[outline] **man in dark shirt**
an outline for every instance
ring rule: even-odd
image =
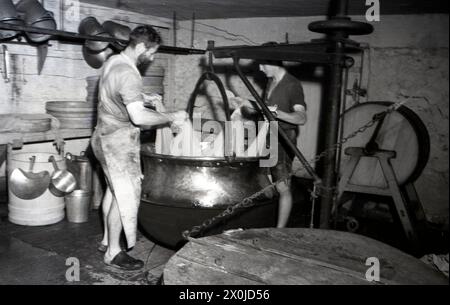
[[[302,86],[299,80],[287,72],[281,61],[259,61],[259,68],[268,77],[269,81],[264,94],[264,99],[271,110],[278,120],[279,128],[283,129],[291,141],[295,144],[298,134],[299,126],[306,124],[306,106]],[[276,186],[280,196],[279,203],[279,209],[277,227],[281,228],[286,226],[292,206],[292,195],[290,185],[290,178],[287,178],[291,172],[294,155],[281,138],[279,138],[278,151],[278,161],[276,165],[270,169],[273,181],[277,181]],[[242,111],[249,114],[254,112],[254,105],[242,99],[239,100],[242,105]]]
[[[306,106],[302,86],[300,81],[286,71],[281,62],[262,62],[259,69],[266,74],[270,81],[266,90],[267,102],[268,106],[276,106],[275,115],[279,123],[279,127],[285,131],[291,141],[296,145],[299,126],[306,124]],[[279,204],[279,211],[277,227],[285,227],[288,220],[292,205],[291,180],[286,178],[290,173],[292,169],[293,152],[279,139],[278,152],[278,161],[275,167],[271,168],[271,172],[273,181],[279,181],[276,186],[280,195]]]

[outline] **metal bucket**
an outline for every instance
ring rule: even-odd
[[[90,16],[85,18],[80,22],[78,30],[80,34],[94,36],[111,37],[100,24],[95,17]],[[95,52],[99,52],[105,50],[108,46],[110,42],[98,41],[86,40],[85,45],[88,49]]]
[[[23,14],[25,23],[29,26],[42,28],[47,29],[56,29],[56,23],[53,17],[53,13],[47,10],[36,0],[21,0],[16,6],[17,10],[22,14]],[[27,33],[27,37],[34,42],[42,42],[48,40],[51,36],[51,35],[31,33]]]
[[[83,57],[88,65],[95,69],[97,69],[101,68],[103,64],[108,58],[110,56],[114,53],[113,52],[110,48],[103,49],[105,50],[98,52],[91,51],[88,47],[84,45],[82,48],[82,51]]]
[[[80,223],[87,222],[89,217],[90,203],[92,195],[91,191],[79,190],[74,190],[70,195],[65,196],[65,200],[67,220],[74,223]]]
[[[97,75],[95,76],[90,76],[86,78],[87,85],[86,88],[87,93],[86,100],[87,102],[94,103],[94,104],[98,102],[98,93],[99,81],[100,77]]]
[[[49,158],[49,162],[53,163],[54,170],[51,176],[50,184],[49,185],[49,189],[51,193],[58,197],[63,197],[68,194],[75,190],[76,186],[76,180],[74,176],[70,172],[65,169],[59,169],[59,168],[53,155]]]
[[[141,157],[143,164],[144,179],[142,185],[142,196],[139,214],[139,221],[142,227],[150,238],[169,247],[178,247],[183,241],[181,233],[220,213],[230,206],[239,202],[268,185],[270,182],[266,174],[266,169],[259,166],[259,158],[237,158],[233,160],[228,160],[224,158],[192,157],[177,157],[152,153],[147,151],[141,151]],[[248,209],[243,209],[234,216],[226,220],[220,225],[206,232],[206,235],[220,233],[223,229],[272,227],[276,225],[277,207],[278,200],[274,193],[269,191],[256,199],[256,205]]]
[[[85,152],[81,152],[80,156],[73,155],[70,153],[66,153],[66,158],[65,156],[66,162],[67,170],[75,176],[77,184],[76,189],[84,190],[88,191],[92,191],[92,183],[93,173],[91,164],[89,159],[85,156]]]
[[[0,22],[1,22],[14,25],[23,25],[23,20],[21,20],[17,11],[16,8],[11,0],[0,0]],[[17,31],[5,30],[0,30],[0,39],[5,39],[13,37],[19,33]]]
[[[46,17],[36,21],[31,24],[30,25],[30,26],[47,29],[56,29],[56,23],[53,17]],[[35,42],[42,42],[47,40],[52,36],[50,35],[39,34],[31,33],[27,33],[28,38],[32,41]]]
[[[17,11],[18,11],[24,15],[24,19],[28,25],[40,19],[45,16],[49,13],[42,5],[39,1],[35,0],[21,0],[16,5],[16,7]]]
[[[8,192],[9,203],[8,206],[8,215],[9,221],[15,224],[31,226],[37,226],[53,224],[58,222],[64,219],[64,198],[54,196],[48,188],[40,197],[29,200],[18,198],[9,187]],[[52,153],[32,152],[16,152],[12,150],[8,150],[7,167],[8,175],[17,167],[28,171],[29,165],[29,158],[36,155],[36,161],[34,167],[34,171],[44,171],[53,172],[52,162],[48,162],[49,156],[54,156],[57,164],[60,169],[65,169],[66,165],[64,159],[60,156]],[[8,184],[12,183],[8,179]]]
[[[127,26],[111,21],[105,21],[102,25],[102,26],[107,33],[113,37],[121,40],[125,40],[128,41],[130,36],[131,30],[131,28]],[[127,45],[127,44],[120,42],[118,42],[114,45],[120,49],[124,49]]]
[[[19,17],[16,8],[11,0],[0,0],[0,20],[4,20],[12,18],[17,18]]]

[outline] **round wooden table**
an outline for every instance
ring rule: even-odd
[[[416,258],[390,246],[364,236],[339,231],[301,228],[286,228],[282,229],[267,228],[263,229],[236,230],[221,234],[191,240],[170,259],[164,268],[163,283],[170,285],[239,285],[270,284],[274,285],[331,284],[449,284],[448,278]]]

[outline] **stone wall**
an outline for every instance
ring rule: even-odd
[[[367,97],[361,98],[360,102],[382,100],[397,102],[407,100],[407,106],[414,110],[426,125],[431,138],[431,154],[428,164],[415,185],[430,220],[437,222],[448,222],[448,101],[448,30],[449,22],[448,15],[391,15],[381,17],[381,21],[372,23],[375,29],[372,35],[351,37],[367,47],[364,58],[362,76],[360,72],[361,61],[360,56],[355,56],[355,65],[349,72],[348,88],[352,87],[354,79],[362,79],[362,87],[368,90]],[[312,21],[325,19],[323,17],[296,17],[291,18],[257,18],[243,19],[201,20],[196,23],[193,42],[191,46],[191,21],[180,22],[177,32],[178,46],[205,48],[208,40],[215,40],[215,46],[260,44],[269,41],[285,42],[286,38],[292,43],[305,41],[322,36],[307,30],[307,25]],[[298,143],[308,160],[315,155],[318,132],[318,117],[321,102],[322,80],[319,71],[314,71],[301,77],[309,110],[307,126],[302,127]],[[199,76],[206,68],[207,56],[193,56],[185,57],[177,56],[176,61],[176,69],[174,82],[176,88],[174,105],[180,109],[184,108]],[[216,70],[224,82],[225,86],[236,94],[245,97],[251,96],[233,71],[232,64],[229,60],[215,60]],[[224,119],[220,98],[203,95],[196,102],[196,111],[200,111],[205,116]],[[248,69],[248,75],[259,91],[261,89],[255,79],[255,70]],[[355,103],[351,97],[347,97],[347,108]],[[365,21],[362,16],[351,16],[355,20]],[[298,162],[293,165],[298,166]]]
[[[449,113],[448,103],[449,99],[448,84],[448,48],[425,48],[421,49],[413,48],[374,48],[373,53],[373,62],[371,72],[371,78],[377,80],[370,83],[369,94],[372,100],[406,101],[405,105],[414,111],[422,120],[427,128],[430,138],[431,149],[428,163],[422,174],[416,182],[415,186],[423,203],[430,217],[437,222],[445,221],[445,217],[448,217],[448,203],[449,195],[448,191],[449,171],[448,159]]]

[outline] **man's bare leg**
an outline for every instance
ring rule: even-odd
[[[284,228],[286,225],[288,221],[292,206],[292,202],[293,200],[290,187],[285,181],[277,183],[276,187],[280,197],[279,198],[278,220],[277,224],[277,228]]]
[[[120,246],[120,240],[122,229],[123,228],[119,210],[116,198],[112,194],[112,201],[109,212],[107,217],[107,221],[108,247],[105,253],[104,258],[104,262],[109,265],[122,269],[129,270],[138,270],[144,268],[144,263],[142,260],[136,259],[130,256],[123,251]]]
[[[111,190],[110,189],[108,185],[107,187],[104,196],[102,200],[102,207],[103,217],[104,231],[103,238],[101,242],[102,245],[107,247],[108,245],[108,225],[107,220],[108,216],[112,203],[113,199]]]
[[[108,238],[108,248],[105,254],[105,261],[109,263],[121,250],[120,243],[120,239],[122,228],[122,224],[117,202],[113,195],[112,197],[113,199],[111,205],[107,218]]]

